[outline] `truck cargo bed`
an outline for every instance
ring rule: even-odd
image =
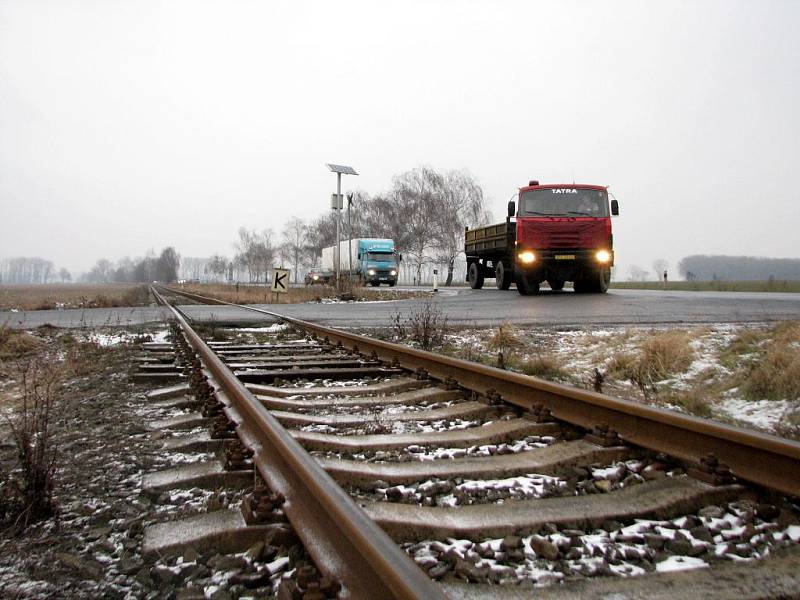
[[[516,230],[515,223],[511,223],[507,221],[494,225],[466,230],[465,235],[465,253],[468,255],[481,256],[487,254],[495,254],[507,252],[509,248],[513,248],[516,234]]]

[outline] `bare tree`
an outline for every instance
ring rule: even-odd
[[[642,268],[637,265],[631,265],[629,268],[629,281],[646,281],[648,274],[647,270]]]
[[[206,272],[212,275],[212,278],[216,280],[224,279],[229,267],[229,261],[224,257],[220,255],[214,255],[209,260],[206,266]]]
[[[297,283],[298,279],[298,272],[305,260],[307,241],[308,227],[303,220],[297,217],[291,217],[284,227],[282,234],[281,254],[293,268],[294,282]]]
[[[305,251],[309,262],[312,266],[316,266],[321,254],[323,248],[335,245],[336,241],[336,218],[333,210],[319,216],[312,222],[307,231],[307,242]]]
[[[258,277],[254,273],[254,263],[252,259],[252,250],[254,243],[255,232],[251,232],[244,227],[240,227],[238,231],[239,239],[238,243],[234,244],[236,249],[235,262],[238,267],[242,267],[246,269],[248,274],[248,281],[253,282],[255,277]]]
[[[66,268],[62,267],[59,271],[59,277],[62,283],[72,282],[72,277],[70,273]]]
[[[265,283],[267,282],[269,269],[273,264],[275,256],[275,249],[272,238],[272,230],[266,229],[261,232],[249,231],[243,227],[239,229],[240,240],[236,246],[237,252],[235,262],[247,269],[249,282],[259,282],[262,276]]]
[[[386,238],[394,240],[395,245],[399,252],[407,251],[409,244],[409,228],[405,212],[405,206],[399,203],[395,195],[390,192],[370,197],[364,196],[357,207],[358,217],[358,237],[365,237]]]
[[[200,281],[208,272],[207,268],[210,258],[200,257],[181,257],[179,275],[181,279]]]
[[[440,200],[444,184],[442,176],[429,167],[420,167],[395,177],[390,195],[395,207],[402,206],[402,217],[407,227],[407,234],[404,239],[402,246],[414,265],[416,273],[415,277],[417,284],[421,279],[422,266],[430,261],[430,255],[435,243],[436,236],[435,213],[437,206],[437,196]]]
[[[178,277],[178,272],[180,265],[180,257],[174,247],[165,247],[162,251],[157,261],[156,268],[156,277],[158,281],[169,283],[177,281]]]
[[[653,261],[652,266],[656,276],[656,280],[661,280],[665,271],[667,271],[669,264],[667,260],[660,258]]]
[[[111,281],[113,265],[108,259],[102,258],[92,267],[86,277],[88,281],[99,283],[107,283]]]
[[[441,186],[435,197],[433,219],[435,227],[434,249],[437,260],[447,265],[447,277],[444,285],[448,286],[452,284],[455,261],[459,255],[464,253],[464,230],[466,225],[475,226],[487,223],[491,220],[491,214],[486,210],[483,189],[470,173],[463,171],[450,171],[436,180]]]

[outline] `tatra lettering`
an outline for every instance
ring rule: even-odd
[[[551,192],[559,194],[564,193],[578,193],[577,189],[571,188],[555,188],[551,190],[553,191]]]

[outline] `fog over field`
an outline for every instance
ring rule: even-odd
[[[309,219],[327,210],[336,180],[323,163],[353,164],[361,176],[344,178],[344,190],[385,191],[395,175],[424,164],[441,170],[466,169],[482,184],[497,221],[517,188],[530,180],[607,184],[620,202],[621,216],[614,221],[618,272],[664,257],[674,269],[681,258],[692,253],[800,257],[798,187],[794,179],[800,159],[800,35],[800,2],[613,2],[353,2],[173,1],[161,2],[0,0],[0,256],[42,256],[76,273],[89,269],[98,258],[118,259],[173,245],[185,256],[230,255],[238,227],[279,230],[291,215]]]

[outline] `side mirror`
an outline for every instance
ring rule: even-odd
[[[611,204],[611,212],[612,216],[618,216],[619,214],[619,207],[618,202],[616,199],[612,199]]]
[[[516,214],[516,205],[514,200],[508,202],[508,217],[510,218],[515,216]]]
[[[402,254],[397,255],[399,256],[399,262],[402,262],[403,261],[403,257]]]

